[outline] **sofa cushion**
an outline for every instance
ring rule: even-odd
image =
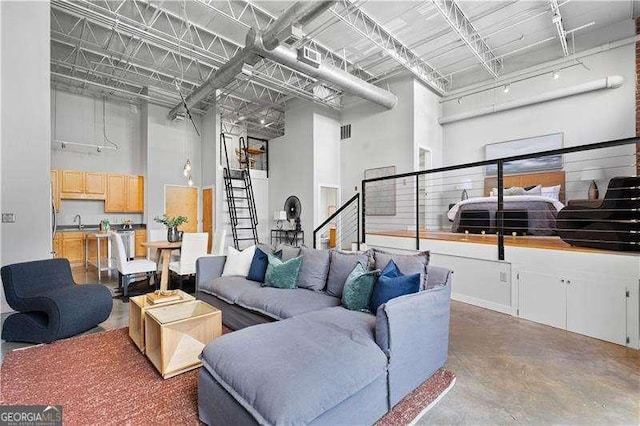
[[[228,252],[224,266],[222,276],[238,276],[247,277],[253,258],[256,247],[257,246],[253,245],[240,251],[230,246],[228,248]]]
[[[320,291],[324,290],[326,283],[330,265],[330,254],[329,250],[321,250],[304,247],[301,248],[302,263],[297,287],[310,289],[316,291]]]
[[[239,276],[232,276],[228,277],[220,277],[199,285],[199,290],[218,297],[228,303],[234,304],[239,297],[241,295],[248,290],[260,288],[260,283],[255,282]]]
[[[372,338],[375,319],[372,315],[347,310],[337,307],[310,313],[279,322],[255,326],[222,336],[206,346],[202,355],[203,365],[222,387],[232,396],[261,424],[307,424],[386,374],[387,358]],[[307,290],[297,290],[315,294]]]
[[[268,287],[254,287],[247,291],[242,293],[236,301],[238,305],[279,320],[321,309],[328,307],[338,306],[340,302],[339,298],[332,297],[322,293],[316,292],[306,289],[283,289]]]
[[[369,304],[373,289],[380,271],[378,270],[371,271],[360,263],[358,262],[346,280],[341,300],[342,306],[350,310],[366,312],[369,312]]]
[[[284,244],[278,244],[275,249],[275,251],[282,251],[282,260],[285,261],[292,259],[299,256],[300,254],[300,247],[294,247],[290,245]]]
[[[390,260],[388,264],[382,272],[377,281],[374,287],[370,303],[370,308],[371,312],[376,312],[379,306],[394,298],[408,294],[417,293],[421,289],[420,275],[419,273],[408,275],[403,274],[393,260]]]
[[[347,278],[357,263],[359,262],[365,265],[369,265],[370,255],[370,251],[362,252],[343,252],[336,250],[331,251],[329,272],[327,282],[327,294],[336,297],[341,298],[344,285]]]
[[[427,287],[427,273],[430,256],[430,252],[428,251],[419,252],[414,254],[402,254],[389,252],[377,249],[373,249],[373,255],[375,259],[375,268],[382,270],[387,266],[390,260],[393,260],[403,274],[408,275],[419,273],[421,278],[421,288],[424,289]]]
[[[268,265],[268,254],[272,254],[278,258],[281,258],[282,254],[281,252],[271,253],[271,251],[264,251],[263,248],[256,246],[255,252],[251,263],[249,271],[247,275],[247,279],[258,282],[263,283],[265,279],[265,276]]]
[[[299,272],[302,261],[301,257],[294,258],[286,261],[282,261],[276,256],[269,254],[268,259],[269,263],[265,275],[265,282],[261,285],[265,286],[286,289],[293,289],[297,287],[297,284]]]

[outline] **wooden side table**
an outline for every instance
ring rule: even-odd
[[[150,308],[146,310],[145,333],[146,355],[160,373],[165,379],[202,366],[199,356],[206,344],[222,335],[222,312],[202,301],[197,300],[172,305]]]
[[[145,322],[147,309],[155,307],[171,305],[195,300],[196,298],[180,290],[176,290],[182,299],[165,303],[161,305],[155,305],[148,302],[146,295],[135,296],[130,298],[129,335],[130,337],[143,354],[145,351]]]
[[[602,199],[591,200],[587,199],[577,199],[573,200],[569,200],[567,204],[568,206],[573,207],[583,207],[596,208],[600,207],[603,201]]]

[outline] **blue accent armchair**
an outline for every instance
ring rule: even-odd
[[[112,311],[112,294],[106,286],[97,284],[88,284],[76,285],[73,279],[68,259],[49,259],[8,265],[1,268],[0,272],[7,302],[17,313],[10,315],[5,321],[2,328],[2,340],[37,343],[49,343],[59,339],[70,337],[90,329],[107,319]]]

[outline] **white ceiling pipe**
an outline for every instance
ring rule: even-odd
[[[322,63],[317,67],[298,61],[297,50],[281,45],[276,46],[273,50],[266,49],[262,41],[262,37],[252,29],[247,36],[246,44],[247,48],[251,48],[255,53],[259,55],[280,63],[293,69],[308,75],[330,83],[338,87],[343,91],[368,100],[390,109],[394,108],[398,101],[397,96],[390,92],[367,82],[339,68]]]
[[[504,111],[537,104],[554,100],[604,89],[615,89],[621,87],[624,82],[624,77],[615,75],[573,86],[552,91],[539,95],[522,99],[509,101],[499,104],[485,107],[472,111],[440,118],[438,122],[442,125]]]

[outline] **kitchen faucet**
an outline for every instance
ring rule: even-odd
[[[74,218],[73,222],[75,223],[77,220],[78,224],[78,229],[83,229],[84,227],[83,223],[82,225],[81,217],[78,213]]]

